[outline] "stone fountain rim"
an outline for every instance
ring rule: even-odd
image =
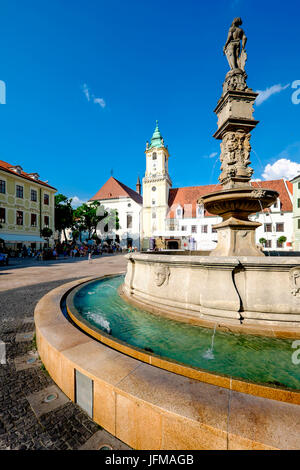
[[[283,388],[266,384],[261,384],[244,379],[236,378],[225,375],[215,373],[200,368],[188,366],[167,358],[151,353],[111,336],[98,328],[91,325],[70,307],[70,303],[67,303],[67,310],[69,316],[82,334],[87,334],[95,340],[122,353],[140,361],[167,371],[202,382],[248,394],[276,400],[300,405],[300,391],[287,388]],[[84,286],[99,280],[110,277],[115,277],[123,273],[117,273],[96,278],[79,280],[77,285],[73,283],[73,287],[67,291],[67,300],[71,298],[71,304],[73,304],[72,299],[78,290]]]
[[[61,300],[72,288],[94,279],[89,277],[64,284],[50,291],[39,300],[34,313],[38,350],[42,360],[50,375],[60,388],[72,401],[76,401],[75,394],[75,368],[94,381],[94,409],[93,420],[108,431],[134,448],[146,449],[157,448],[156,442],[149,444],[148,433],[146,438],[143,426],[141,432],[133,442],[128,433],[128,422],[120,411],[125,400],[129,405],[142,414],[142,419],[147,418],[147,422],[158,416],[161,420],[170,419],[177,430],[179,429],[177,448],[184,449],[201,448],[193,437],[190,445],[185,444],[187,432],[194,436],[196,428],[200,434],[204,427],[206,437],[210,433],[208,440],[209,448],[220,448],[220,444],[215,442],[215,435],[221,432],[211,419],[205,419],[199,423],[197,415],[186,417],[186,406],[176,402],[178,406],[174,412],[171,405],[166,407],[165,398],[157,393],[154,400],[151,396],[139,396],[134,386],[136,379],[136,371],[140,370],[145,373],[151,373],[147,365],[138,360],[139,366],[124,371],[123,378],[115,379],[114,373],[120,374],[120,364],[124,364],[124,354],[115,351],[114,360],[109,362],[112,368],[108,377],[104,377],[100,369],[91,368],[88,361],[82,358],[89,350],[93,358],[97,350],[104,362],[111,357],[111,348],[96,341],[80,331],[63,316],[61,309]],[[269,409],[271,403],[275,406],[274,417],[280,425],[280,411],[285,401],[297,412],[300,404],[300,394],[279,389],[275,387],[258,387],[246,382],[238,382],[232,381],[227,388],[228,392],[243,402],[245,407],[251,406],[254,410],[263,403]],[[236,445],[240,448],[247,449],[253,448],[266,449],[281,448],[281,444],[248,437],[244,423],[236,430],[227,430],[225,436],[225,448]],[[154,367],[155,375],[171,398],[177,383],[181,384],[180,375]],[[219,394],[227,387],[203,380],[198,382],[204,392],[199,398],[199,403],[206,407],[205,393],[210,393],[210,389]],[[189,379],[186,383],[186,393],[195,391],[194,379]],[[159,430],[164,443],[168,431],[163,426]],[[132,386],[125,389],[122,383],[131,379]],[[215,411],[219,414],[219,408],[216,403]],[[161,449],[170,449],[170,447],[162,446]],[[200,436],[198,441],[203,445],[202,441]],[[291,445],[288,439],[286,447]],[[249,426],[254,424],[249,419]],[[110,400],[113,394],[114,400]],[[287,432],[287,438],[291,435]]]

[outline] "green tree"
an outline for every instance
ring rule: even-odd
[[[41,231],[41,236],[47,240],[47,243],[49,247],[49,239],[53,234],[53,230],[48,227],[44,227]]]
[[[74,211],[71,204],[73,200],[68,198],[62,194],[57,194],[55,197],[55,228],[59,233],[59,241],[61,237],[61,232],[64,232],[65,241],[67,241],[66,233],[66,229],[73,227],[73,215]]]
[[[259,239],[259,243],[264,246],[265,246],[265,245],[267,241],[266,239],[262,237],[262,238]]]
[[[119,223],[118,214],[116,210],[109,210],[105,209],[103,205],[101,205],[99,201],[94,201],[90,204],[85,203],[78,207],[74,212],[73,218],[76,229],[82,232],[82,231],[87,230],[88,232],[88,238],[91,239],[96,232],[97,227],[99,224],[100,232],[102,233],[107,232],[113,229],[119,230]]]
[[[285,243],[287,239],[288,238],[284,236],[280,236],[277,241],[278,241],[278,245],[279,247],[281,246],[282,248],[283,243]]]

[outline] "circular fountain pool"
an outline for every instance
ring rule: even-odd
[[[73,319],[79,320],[79,324],[87,326],[90,333],[100,331],[107,335],[129,345],[146,352],[190,367],[249,381],[257,383],[284,387],[300,390],[300,365],[293,359],[296,350],[292,348],[293,340],[229,333],[181,323],[151,314],[128,304],[119,296],[118,289],[124,281],[124,276],[116,276],[97,280],[85,284],[73,290],[67,298],[67,308]]]

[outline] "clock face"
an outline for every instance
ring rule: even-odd
[[[156,191],[156,187],[154,185],[152,188],[152,191]]]

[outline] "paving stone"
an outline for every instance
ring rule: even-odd
[[[36,416],[38,417],[46,413],[48,413],[63,405],[69,401],[68,397],[55,385],[52,385],[48,387],[30,395],[26,397],[28,401]]]
[[[89,439],[87,441],[84,445],[79,448],[79,450],[101,450],[101,447],[109,447],[113,450],[130,450],[132,449],[121,441],[116,438],[103,429],[97,432]]]
[[[32,321],[34,309],[39,299],[51,290],[68,281],[88,275],[80,271],[82,264],[78,262],[78,269],[75,274],[76,262],[66,264],[65,269],[72,270],[72,278],[68,273],[60,279],[45,283],[40,283],[40,274],[36,284],[25,285],[30,278],[30,274],[21,273],[17,268],[12,275],[10,283],[6,288],[11,290],[3,290],[3,282],[0,286],[0,305],[5,305],[5,310],[0,307],[0,339],[6,344],[6,365],[0,365],[0,450],[62,450],[79,449],[99,430],[99,426],[90,419],[78,406],[67,399],[67,403],[42,415],[37,418],[26,397],[41,391],[55,384],[46,371],[39,367],[32,367],[16,371],[16,365],[18,358],[28,355],[33,349],[33,343],[31,339],[24,341],[16,341],[16,336],[26,333],[33,332],[34,325]],[[42,270],[44,274],[47,268],[53,277],[55,262],[48,269],[44,263]],[[99,276],[99,265],[97,261],[87,269],[94,269]],[[18,281],[15,288],[10,287],[18,275]]]
[[[27,324],[28,323],[34,323],[34,318],[33,316],[31,317],[26,317],[23,319],[23,323]]]
[[[21,356],[17,356],[14,360],[16,371],[19,371],[28,369],[32,367],[41,367],[42,363],[42,362],[39,358],[37,351],[30,351],[26,354]]]
[[[32,341],[34,336],[35,331],[31,331],[29,332],[21,333],[17,333],[15,342],[25,342]]]

